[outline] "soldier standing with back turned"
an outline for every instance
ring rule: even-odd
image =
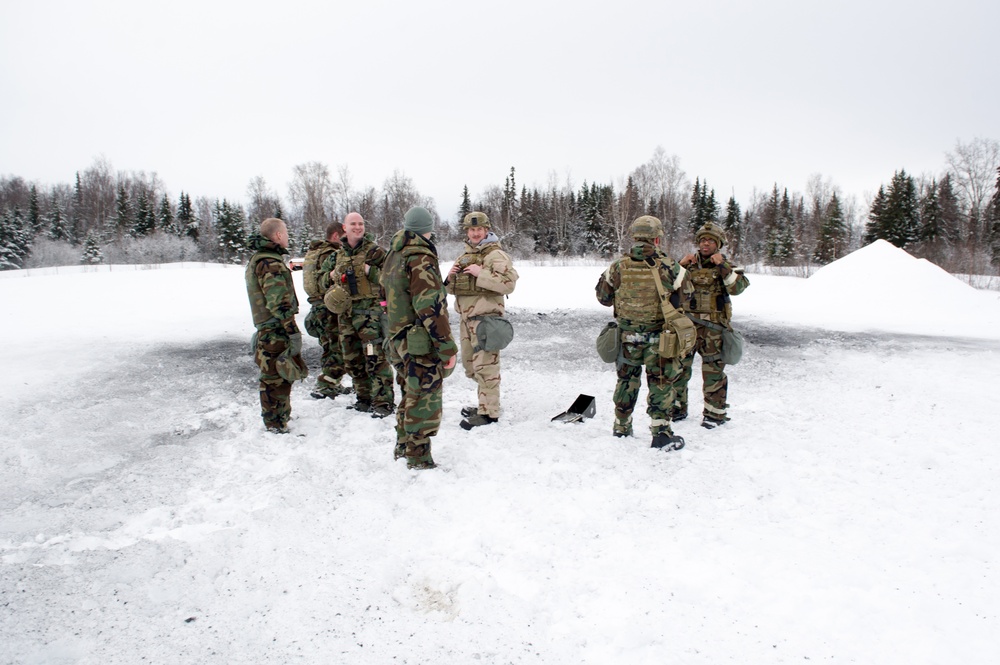
[[[685,255],[680,262],[688,271],[694,290],[684,304],[685,310],[697,327],[697,342],[694,351],[683,359],[683,370],[676,383],[675,403],[672,412],[672,420],[681,420],[688,416],[688,382],[691,378],[695,352],[701,355],[704,401],[702,426],[710,430],[727,422],[727,401],[728,381],[722,360],[722,331],[731,328],[732,310],[730,296],[740,294],[750,285],[742,269],[733,265],[719,250],[726,244],[723,229],[709,220],[696,233],[697,253]]]
[[[441,277],[436,248],[432,240],[433,218],[423,207],[413,207],[404,216],[404,228],[393,236],[381,276],[381,284],[385,292],[388,319],[387,352],[395,367],[401,398],[397,412],[397,441],[394,453],[396,459],[405,456],[410,469],[427,469],[436,467],[431,452],[431,437],[437,434],[441,420],[443,380],[455,366],[457,349],[452,337],[447,310],[447,299]]]
[[[615,418],[613,433],[616,437],[632,436],[632,413],[638,398],[642,371],[645,366],[648,392],[647,408],[652,436],[651,447],[677,449],[684,446],[683,438],[672,433],[670,421],[670,410],[674,400],[673,383],[680,372],[680,359],[661,356],[658,344],[667,324],[660,298],[660,289],[669,294],[674,309],[680,303],[679,292],[686,272],[679,264],[659,250],[661,227],[659,219],[648,215],[637,218],[632,224],[630,232],[634,242],[627,254],[613,262],[595,285],[597,298],[602,305],[613,306],[621,337],[621,351],[616,367],[618,380],[614,394]]]

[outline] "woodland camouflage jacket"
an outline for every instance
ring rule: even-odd
[[[283,328],[287,333],[292,334],[298,331],[294,316],[298,313],[298,303],[291,274],[284,262],[283,257],[288,254],[288,250],[255,233],[248,241],[248,246],[254,253],[247,266],[245,277],[254,323],[257,328]]]

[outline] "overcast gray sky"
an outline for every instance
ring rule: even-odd
[[[349,166],[356,186],[377,186],[397,168],[450,220],[466,184],[474,196],[516,167],[519,185],[593,181],[616,182],[651,157],[657,145],[676,155],[689,178],[705,178],[723,200],[732,192],[743,205],[754,188],[769,190],[773,183],[803,193],[810,174],[821,173],[848,195],[876,191],[899,167],[915,174],[939,174],[954,143],[978,137],[1000,139],[999,3],[994,0],[861,0],[831,1],[639,0],[557,2],[516,0],[485,4],[469,1],[173,1],[4,0],[0,18],[0,172],[47,184],[68,183],[102,154],[119,170],[156,171],[174,199],[180,192],[245,201],[248,180],[260,174],[284,198],[294,165],[310,161]]]

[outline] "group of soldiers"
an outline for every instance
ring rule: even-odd
[[[350,409],[380,418],[396,413],[396,458],[406,458],[409,469],[434,469],[430,440],[440,429],[443,382],[461,359],[465,374],[477,383],[478,404],[462,408],[463,430],[497,423],[500,417],[500,352],[484,342],[480,325],[505,314],[505,297],[514,291],[518,275],[484,212],[470,212],[461,223],[466,235],[463,253],[443,275],[433,237],[434,217],[420,206],[406,212],[402,228],[391,238],[387,252],[366,232],[364,218],[354,211],[327,227],[324,240],[313,241],[305,257],[303,283],[311,309],[305,320],[306,331],[320,341],[322,370],[311,395],[316,399],[335,398],[351,391],[342,385],[342,377],[349,373],[356,398]],[[684,441],[672,432],[671,423],[687,417],[687,387],[695,353],[701,354],[704,385],[703,426],[710,429],[726,423],[727,378],[721,358],[722,332],[732,327],[729,296],[741,293],[749,285],[744,273],[719,252],[726,241],[721,228],[709,222],[695,233],[699,250],[676,261],[661,251],[662,225],[654,216],[641,216],[631,224],[632,247],[603,273],[595,289],[600,303],[613,307],[619,331],[613,435],[630,436],[643,367],[646,373],[653,448],[682,448]],[[287,262],[289,234],[284,221],[269,217],[249,242],[253,255],[246,268],[246,282],[255,326],[254,357],[260,371],[260,412],[268,432],[288,433],[291,384],[309,373],[301,357],[301,337],[295,319],[299,307]],[[453,339],[447,308],[447,294],[453,295],[459,319],[459,345]],[[393,369],[401,400],[394,404]]]
[[[688,382],[691,377],[695,353],[701,356],[704,400],[702,427],[713,429],[728,422],[727,407],[728,379],[724,370],[722,342],[724,331],[731,330],[732,310],[730,296],[742,293],[749,284],[743,270],[732,264],[720,251],[725,243],[724,231],[717,225],[709,221],[696,231],[695,238],[698,250],[676,261],[661,250],[662,224],[654,216],[641,216],[633,222],[630,229],[633,244],[625,255],[615,260],[599,279],[595,288],[598,301],[604,306],[613,306],[619,337],[620,348],[616,362],[617,382],[614,394],[615,416],[612,433],[618,437],[632,436],[632,413],[637,401],[642,371],[645,367],[648,391],[647,404],[653,448],[680,449],[684,444],[683,438],[673,433],[671,423],[688,417]]]
[[[396,411],[396,458],[405,457],[410,469],[434,468],[430,441],[440,427],[443,381],[454,369],[460,356],[465,373],[478,384],[478,405],[462,408],[462,428],[468,430],[498,422],[500,415],[500,351],[482,347],[479,332],[482,321],[505,315],[504,298],[514,290],[518,276],[509,255],[504,252],[486,213],[468,213],[462,223],[467,236],[463,253],[443,276],[433,236],[434,218],[422,207],[413,207],[404,215],[403,228],[391,238],[387,252],[366,231],[363,217],[354,211],[327,227],[324,240],[313,241],[304,259],[303,282],[311,307],[305,321],[307,332],[318,339],[322,350],[320,375],[311,394],[316,398],[335,398],[350,391],[342,385],[342,377],[349,373],[357,400],[348,408],[382,419]],[[289,396],[292,383],[303,375],[296,371],[301,362],[301,337],[294,319],[299,307],[284,256],[288,254],[288,233],[284,221],[274,218],[265,220],[249,245],[255,251],[247,267],[246,280],[257,333],[254,349],[260,372],[260,404],[265,427],[275,433],[286,433],[291,410]],[[459,345],[453,339],[447,309],[448,294],[453,294],[460,321]],[[394,404],[393,370],[401,399]]]

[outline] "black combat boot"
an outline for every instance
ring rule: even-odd
[[[710,430],[723,425],[730,420],[729,418],[724,416],[720,418],[707,416],[704,416],[701,425],[703,427]]]
[[[352,405],[350,405],[346,408],[362,412],[370,412],[372,408],[372,403],[368,400],[359,399]]]
[[[486,425],[498,422],[498,418],[494,418],[487,415],[477,414],[469,417],[461,422],[460,425],[464,430],[471,430],[472,428]]]
[[[461,409],[460,413],[463,418],[468,418],[478,414],[478,406],[466,406]]]
[[[684,447],[685,443],[683,438],[668,432],[661,432],[653,436],[651,444],[651,448],[670,450],[679,450]]]
[[[389,405],[379,404],[381,405],[376,405],[371,408],[371,418],[381,419],[386,417],[394,413],[393,408]]]

